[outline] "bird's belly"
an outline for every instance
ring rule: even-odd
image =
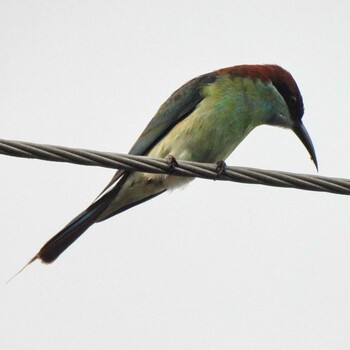
[[[241,120],[234,117],[226,111],[219,113],[213,109],[211,105],[201,104],[192,114],[177,124],[160,140],[155,145],[146,155],[150,157],[161,158],[171,155],[176,158],[174,159],[211,163],[221,160],[225,160],[251,130],[246,124],[242,124]],[[115,200],[111,204],[109,210],[116,211],[135,202],[142,201],[143,199],[166,190],[177,188],[188,184],[193,178],[174,176],[170,175],[143,173],[136,172],[131,174]]]
[[[210,163],[226,159],[248,133],[250,130],[240,128],[239,125],[235,127],[235,121],[230,119],[210,114],[203,116],[203,113],[194,113],[182,121],[169,131],[167,135],[154,146],[147,156],[163,158],[169,155],[173,155],[176,159]]]
[[[179,123],[169,131],[167,135],[154,146],[147,155],[151,157],[160,158],[164,158],[169,155],[173,156],[178,160],[184,160],[211,163],[226,159],[232,152],[246,135],[245,133],[235,132],[232,129],[232,125],[227,125],[227,121],[216,117],[211,114],[203,116],[203,113],[194,113]],[[142,174],[146,179],[153,182],[159,182],[167,189],[171,189],[180,187],[189,183],[193,178],[182,177],[156,174]]]

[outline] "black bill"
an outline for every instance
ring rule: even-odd
[[[304,145],[309,153],[311,157],[311,158],[315,165],[317,170],[318,170],[318,165],[315,150],[313,144],[309,135],[306,129],[302,123],[302,122],[296,124],[293,128],[294,133],[295,133]]]

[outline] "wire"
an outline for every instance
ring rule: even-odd
[[[239,167],[225,166],[222,172],[218,172],[218,164],[211,164],[183,161],[177,160],[176,166],[169,164],[169,160],[124,154],[103,152],[81,149],[70,148],[58,146],[37,144],[26,142],[3,140],[0,139],[0,154],[11,156],[26,158],[34,158],[48,161],[65,162],[82,165],[121,169],[151,173],[159,173],[179,176],[196,177],[206,179],[232,181],[241,183],[256,184],[279,187],[294,188],[304,190],[326,192],[337,194],[350,195],[350,180],[346,179],[319,176],[267,170]]]

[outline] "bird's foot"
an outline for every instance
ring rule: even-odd
[[[220,160],[216,162],[216,166],[217,165],[215,170],[216,172],[219,176],[224,174],[226,169],[226,164],[224,160]]]
[[[165,158],[166,161],[169,167],[169,171],[174,172],[176,167],[178,166],[178,162],[176,161],[175,157],[171,155],[167,155]]]

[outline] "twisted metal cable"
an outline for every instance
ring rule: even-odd
[[[0,154],[11,156],[26,158],[33,158],[50,161],[74,163],[74,164],[130,170],[151,173],[157,173],[217,180],[233,181],[235,182],[273,186],[278,187],[286,187],[314,191],[327,192],[337,194],[350,195],[350,180],[346,179],[292,173],[240,167],[227,166],[222,173],[218,173],[216,164],[212,164],[183,161],[177,161],[178,165],[174,167],[169,166],[169,162],[163,159],[145,157],[126,154],[111,153],[49,145],[44,145],[25,142],[5,140],[0,140]]]

